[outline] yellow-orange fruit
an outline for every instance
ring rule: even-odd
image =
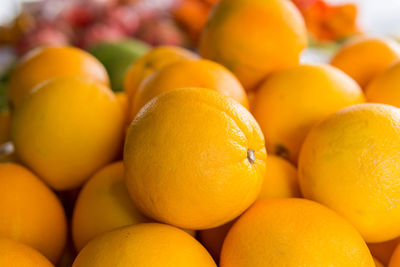
[[[135,61],[132,66],[128,70],[124,80],[124,90],[131,104],[132,99],[136,92],[141,82],[151,74],[156,71],[172,63],[177,62],[182,60],[199,59],[198,55],[190,51],[180,47],[170,46],[160,46],[151,50],[147,53]]]
[[[300,197],[301,195],[298,183],[296,168],[291,164],[282,158],[272,155],[268,155],[266,162],[266,173],[261,191],[257,199],[270,198],[283,198]],[[207,249],[216,261],[219,262],[220,255],[223,243],[226,236],[234,221],[215,228],[198,231],[198,236],[200,241]]]
[[[297,163],[298,157],[302,143],[308,132],[315,123],[344,107],[355,104],[363,103],[365,99],[361,89],[354,80],[341,71],[328,65],[302,65],[285,70],[270,75],[257,92],[251,107],[252,112],[263,132],[266,140],[266,146],[269,153],[276,154],[288,159],[293,163]]]
[[[386,69],[394,62],[400,59],[400,45],[392,39],[386,38],[378,38],[363,36],[359,37],[359,36],[350,40],[336,53],[332,59],[331,64],[336,67],[342,70],[358,82],[361,87],[365,88],[371,80]]]
[[[399,90],[400,84],[400,62],[394,64],[383,72],[370,82],[370,84],[366,87],[365,91],[368,102],[371,102],[387,104],[395,106],[399,108],[400,106],[400,94]]]
[[[235,218],[251,205],[259,194],[265,174],[265,163],[266,155],[263,135],[257,123],[248,111],[235,101],[219,93],[209,89],[178,89],[158,96],[148,103],[138,114],[128,130],[124,153],[127,187],[131,197],[136,205],[144,214],[153,219],[187,229],[204,229],[219,226]]]
[[[244,267],[285,266],[289,267],[308,266],[367,266],[371,267],[375,266],[373,259],[363,239],[353,226],[337,214],[325,207],[309,200],[299,199],[264,199],[258,201],[238,219],[229,232],[224,242],[221,255],[220,267]]]
[[[120,227],[146,222],[149,221],[136,208],[130,198],[125,185],[123,162],[117,162],[107,166],[95,173],[85,185],[79,195],[74,210],[72,224],[72,231],[74,243],[78,251],[82,249],[87,243],[95,237]]]
[[[304,21],[300,13],[291,1],[283,0],[222,0],[215,7],[209,18],[200,42],[200,52],[201,56],[220,63],[232,71],[238,78],[247,90],[254,90],[268,74],[274,71],[298,65],[300,53],[307,45],[307,32]]]
[[[270,198],[286,198],[301,197],[301,194],[298,182],[297,170],[292,164],[285,160],[279,157],[272,155],[268,155],[266,162],[266,167],[267,171],[266,173],[261,191],[257,199]]]
[[[89,242],[81,251],[73,263],[72,267],[109,267],[113,266],[124,267],[189,267],[216,267],[215,263],[205,249],[193,237],[181,230],[171,226],[153,223],[146,223],[118,229],[100,236]]]
[[[60,202],[56,196],[41,180],[28,170],[19,165],[11,163],[0,164],[0,236],[7,237],[24,243],[38,250],[55,264],[58,261],[63,251],[65,245],[67,232],[67,224],[63,208]],[[15,266],[13,265],[4,265],[0,264],[0,266]],[[1,255],[4,251],[0,249]]]
[[[308,135],[303,145],[299,160],[298,174],[302,192],[305,197],[321,203],[336,211],[351,222],[361,234],[367,242],[382,242],[400,236],[400,206],[392,204],[400,201],[400,185],[397,178],[400,174],[400,116],[400,109],[388,105],[378,104],[361,104],[345,108],[332,115],[314,127]]]
[[[90,79],[81,77],[58,77],[40,85],[16,108],[12,118],[12,125],[11,134],[18,157],[52,187],[58,190],[64,190],[78,187],[98,169],[104,166],[115,158],[121,147],[124,125],[124,115],[120,104],[110,89]]]
[[[248,101],[246,93],[237,78],[228,70],[220,64],[207,60],[183,60],[168,65],[151,75],[141,83],[133,98],[131,114],[131,118],[132,120],[142,107],[154,97],[162,93],[181,88],[197,87],[202,88],[212,89],[222,93],[234,99],[248,109]]]
[[[22,100],[34,87],[43,82],[52,78],[66,76],[82,76],[90,78],[104,85],[109,86],[109,79],[106,71],[102,64],[94,57],[85,51],[77,48],[71,47],[60,46],[58,47],[44,47],[36,48],[23,57],[11,75],[8,90],[8,96],[10,103],[14,106],[18,105]]]
[[[0,238],[0,266],[7,267],[54,267],[54,265],[49,262],[44,256],[34,249],[22,243],[9,239],[4,238]]]

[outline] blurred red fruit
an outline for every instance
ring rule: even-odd
[[[119,40],[127,36],[125,32],[116,24],[99,23],[94,25],[89,28],[83,33],[82,38],[77,44],[79,46],[85,48],[89,47],[97,43],[102,42],[110,42]]]
[[[17,44],[17,52],[21,55],[33,48],[39,46],[47,45],[56,46],[70,45],[69,29],[66,27],[57,26],[46,22],[40,22],[37,26],[27,33],[21,38]]]
[[[143,23],[138,34],[138,38],[152,45],[163,45],[182,46],[185,42],[185,38],[181,31],[179,30],[171,19],[162,19],[154,21],[147,23]]]
[[[137,12],[132,8],[128,6],[120,6],[115,8],[109,9],[106,16],[106,20],[116,24],[124,31],[129,35],[134,35],[137,31],[139,27],[139,17]]]

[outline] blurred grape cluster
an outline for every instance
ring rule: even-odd
[[[16,26],[22,28],[20,36],[15,40],[18,53],[21,54],[39,45],[71,45],[86,48],[100,42],[116,41],[128,37],[134,37],[153,45],[173,45],[186,46],[186,36],[175,23],[170,11],[179,4],[180,0],[68,0],[46,0],[37,3],[28,5],[25,10],[16,21]]]

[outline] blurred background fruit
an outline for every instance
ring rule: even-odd
[[[361,87],[365,88],[372,79],[381,73],[393,63],[399,59],[400,59],[400,45],[396,42],[388,38],[375,38],[363,36],[359,36],[353,38],[346,42],[334,56],[331,62],[332,65],[342,70],[358,82]]]
[[[303,19],[297,8],[290,1],[272,0],[267,2],[263,1],[229,0],[223,0],[218,3],[210,16],[202,34],[199,46],[199,50],[202,57],[221,63],[235,74],[246,90],[254,90],[268,74],[275,71],[294,66],[299,64],[300,54],[307,46],[307,33]]]
[[[369,84],[365,91],[366,91],[366,96],[368,101],[371,102],[387,104],[395,106],[400,108],[400,62],[394,62],[391,66],[384,70],[381,74],[376,76]]]
[[[152,45],[184,45],[186,41],[185,34],[175,23],[171,13],[178,3],[178,0],[167,0],[125,1],[111,0],[103,1],[91,0],[83,2],[79,0],[64,1],[60,0],[46,0],[27,3],[21,9],[20,2],[14,2],[16,9],[22,12],[9,30],[3,27],[0,42],[16,43],[19,55],[35,47],[45,45],[71,45],[86,48],[101,42],[112,42],[131,37],[135,37]]]
[[[325,41],[329,41],[342,40],[353,35],[358,33],[359,31],[356,19],[357,19],[357,6],[349,1],[349,3],[341,4],[332,4],[331,1],[317,0],[292,0],[300,10],[305,20],[306,24],[311,36],[314,40]]]
[[[205,25],[211,10],[220,0],[97,0],[90,0],[83,3],[79,0],[64,1],[60,0],[40,0],[25,2],[25,0],[3,0],[6,12],[0,10],[0,48],[4,45],[10,46],[21,55],[35,47],[45,45],[71,45],[81,47],[86,49],[103,42],[116,42],[129,38],[139,39],[151,45],[175,45],[188,47],[192,49],[197,48],[202,30]],[[334,52],[342,41],[360,33],[381,34],[391,37],[400,38],[400,30],[394,26],[399,20],[395,15],[400,8],[396,0],[385,0],[384,5],[372,0],[292,0],[302,15],[308,30],[311,47],[302,56],[302,60],[306,62],[327,62],[329,55]],[[0,66],[2,61],[2,54],[12,53],[13,49],[4,53],[0,50]]]
[[[93,55],[103,64],[106,69],[110,79],[110,84],[113,91],[119,92],[123,90],[123,82],[127,71],[134,61],[149,51],[149,47],[146,43],[133,39],[125,39],[120,41],[99,43],[89,48],[89,52]]]

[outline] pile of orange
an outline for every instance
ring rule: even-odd
[[[173,267],[356,266],[400,266],[400,106],[400,45],[390,39],[359,37],[344,45],[333,58],[331,64],[299,64],[300,54],[308,44],[304,21],[295,6],[287,0],[221,0],[215,8],[202,35],[199,54],[177,47],[157,47],[133,63],[125,77],[125,92],[115,94],[110,88],[105,68],[85,51],[69,47],[44,47],[28,53],[15,68],[8,89],[10,109],[1,126],[3,140],[0,170],[0,266],[31,267],[57,266],[90,267],[154,267],[169,266]]]

